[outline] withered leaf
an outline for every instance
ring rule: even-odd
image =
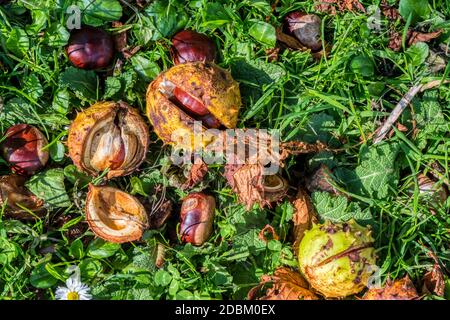
[[[267,243],[268,241],[272,239],[277,240],[279,239],[278,235],[275,230],[271,225],[267,224],[259,233],[258,238]],[[271,239],[268,239],[266,235],[266,233],[268,233],[271,235]]]
[[[335,189],[331,183],[333,180],[331,170],[325,165],[321,163],[320,167],[309,176],[306,182],[306,187],[309,192],[322,191],[328,192],[332,194],[338,194],[339,192]]]
[[[381,5],[380,3],[380,8],[384,16],[390,20],[395,21],[400,18],[401,18],[401,16],[397,8],[388,4],[386,0],[382,0]]]
[[[293,203],[295,209],[293,217],[294,228],[293,231],[294,242],[293,246],[294,254],[297,254],[299,245],[304,235],[305,231],[310,229],[313,222],[317,222],[315,210],[313,205],[309,196],[304,189],[300,187],[298,190],[296,197]]]
[[[309,143],[298,141],[292,141],[286,142],[281,144],[280,149],[281,147],[281,152],[280,159],[282,160],[286,159],[290,155],[295,155],[311,153],[317,153],[321,151],[328,151],[330,150],[327,145],[319,141],[315,143]]]
[[[444,296],[445,286],[445,282],[443,273],[440,265],[436,262],[431,270],[426,273],[423,277],[423,281],[422,292],[424,294],[434,294],[440,296]]]
[[[315,5],[316,10],[323,12],[329,13],[335,15],[337,11],[341,12],[346,11],[357,11],[366,12],[364,6],[357,0],[318,0],[316,6]]]
[[[395,281],[387,280],[386,284],[383,288],[377,289],[369,289],[363,297],[364,300],[412,300],[420,298],[417,291],[409,277],[407,275],[403,278]]]
[[[419,42],[428,42],[438,37],[442,34],[442,30],[438,30],[434,32],[426,33],[410,30],[408,30],[406,36],[406,43],[408,47],[413,45]],[[402,38],[403,36],[401,32],[391,31],[388,46],[392,50],[397,52],[401,50],[402,46]]]
[[[284,267],[276,269],[272,276],[266,275],[262,276],[260,284],[249,291],[248,296],[249,301],[257,299],[264,300],[317,300],[319,299],[313,292],[309,290],[309,286],[307,282],[299,273]],[[268,289],[267,287],[271,285]]]
[[[208,166],[202,161],[199,163],[195,163],[191,166],[187,179],[183,184],[181,188],[184,190],[192,188],[203,180],[208,171]]]
[[[116,34],[114,34],[113,38],[116,50],[120,52],[123,52],[127,46],[127,31],[123,31]],[[120,29],[123,25],[123,23],[119,21],[113,21],[112,23],[112,27],[115,28]]]
[[[408,40],[408,44],[409,46],[413,45],[418,42],[428,42],[439,37],[442,33],[444,31],[440,30],[438,30],[433,32],[427,33],[423,33],[415,31],[413,31],[410,35]]]
[[[255,203],[263,207],[270,204],[264,199],[263,168],[260,164],[246,164],[244,165],[229,165],[225,166],[225,171],[224,175],[227,179],[229,184],[237,195],[239,202],[245,205],[249,211]]]

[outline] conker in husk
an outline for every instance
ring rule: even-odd
[[[19,124],[13,126],[8,129],[5,135],[5,139],[1,146],[2,153],[4,158],[11,166],[12,171],[19,174],[27,174],[31,175],[44,167],[48,161],[49,155],[48,150],[42,150],[48,143],[46,137],[36,127],[26,124]]]
[[[288,14],[284,19],[284,31],[288,34],[294,37],[305,46],[309,48],[312,52],[316,52],[322,50],[321,31],[321,19],[317,15],[311,14],[307,14],[299,11],[295,11]]]
[[[345,297],[359,292],[365,288],[373,271],[370,266],[375,265],[376,259],[373,246],[374,239],[369,228],[363,227],[357,224],[353,219],[345,223],[333,223],[328,221],[323,224],[315,224],[311,230],[306,231],[303,238],[300,243],[298,252],[299,266],[301,271],[312,287],[327,298],[336,298]]]
[[[13,175],[4,176],[0,177],[0,209],[6,204],[5,211],[6,216],[15,219],[31,220],[43,215],[46,210],[44,206],[44,202],[28,190],[25,185],[27,179],[25,177],[13,174]],[[29,211],[33,213],[31,215]]]
[[[216,47],[214,43],[210,38],[203,34],[198,33],[194,31],[188,30],[183,30],[175,35],[172,40],[171,54],[175,65],[187,62],[194,62],[198,61],[209,62],[214,62],[216,55]]]
[[[165,143],[185,147],[192,147],[194,132],[194,121],[199,121],[203,129],[213,128],[218,129],[232,128],[236,127],[241,101],[239,86],[229,72],[211,63],[194,62],[177,65],[162,73],[149,85],[147,92],[147,115],[153,126],[155,132]]]
[[[111,64],[114,54],[114,44],[112,36],[104,30],[89,26],[85,26],[80,29],[76,29],[72,31],[66,50],[71,63],[78,68],[91,70],[104,68]]]
[[[190,243],[196,246],[202,245],[210,236],[213,229],[213,225],[215,206],[215,200],[212,196],[201,193],[192,193],[183,199],[181,210],[181,221],[179,233],[182,241]]]
[[[144,161],[149,143],[149,134],[147,126],[137,109],[133,108],[126,103],[121,102],[100,102],[93,105],[77,115],[76,119],[71,124],[68,135],[68,139],[69,155],[78,169],[91,175],[95,175],[109,168],[107,178],[111,178],[130,174]]]

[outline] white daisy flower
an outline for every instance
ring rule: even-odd
[[[90,288],[86,285],[81,282],[80,271],[77,266],[71,266],[68,271],[73,273],[66,281],[66,287],[58,287],[55,294],[57,300],[91,300],[92,296],[90,293]]]

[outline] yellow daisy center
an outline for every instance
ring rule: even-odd
[[[67,294],[67,299],[70,300],[79,300],[79,294],[76,292],[72,291]]]

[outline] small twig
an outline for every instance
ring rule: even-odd
[[[426,84],[420,85],[414,85],[398,103],[394,109],[386,120],[380,128],[376,130],[377,133],[373,141],[374,144],[381,142],[386,136],[392,128],[402,113],[416,95],[421,92],[431,89],[445,83],[449,83],[450,81],[435,80]]]

